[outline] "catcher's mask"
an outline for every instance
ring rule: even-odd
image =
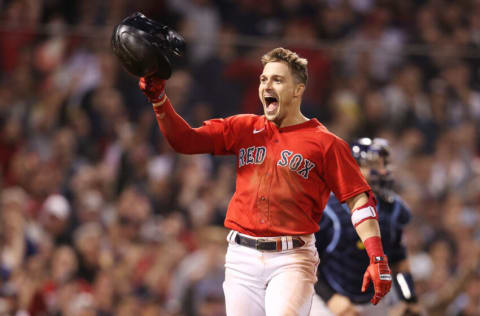
[[[165,79],[170,78],[172,71],[171,59],[177,56],[179,57],[184,55],[185,47],[185,42],[182,36],[167,26],[163,24],[148,18],[140,12],[136,12],[126,18],[114,28],[111,41],[113,51],[127,71],[136,76],[141,77],[149,76],[154,74],[160,78]]]
[[[386,139],[380,138],[374,138],[373,140],[369,138],[360,138],[352,144],[351,148],[353,156],[359,165],[363,170],[368,182],[376,194],[385,199],[390,200],[394,183],[391,171],[390,162],[390,148]]]

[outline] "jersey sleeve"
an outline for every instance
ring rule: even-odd
[[[323,177],[327,185],[341,203],[345,202],[346,200],[359,194],[370,190],[370,187],[362,175],[359,167],[352,155],[350,149],[345,141],[338,138],[335,138],[331,145],[327,149],[325,153],[324,160]]]
[[[214,119],[205,121],[201,127],[193,128],[174,110],[168,99],[164,105],[156,109],[154,109],[159,127],[169,143],[176,152],[184,154],[194,154],[207,153],[219,155],[233,154],[234,139],[232,129],[232,118],[220,119]]]
[[[234,149],[235,139],[233,129],[233,117],[229,117],[224,119],[214,119],[208,120],[203,123],[203,126],[198,129],[199,131],[203,129],[204,130],[209,131],[212,138],[214,149],[213,154],[218,155],[234,154]]]

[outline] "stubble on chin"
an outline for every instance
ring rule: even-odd
[[[276,117],[277,119],[277,114],[271,115],[266,114],[268,113],[264,113],[265,116],[267,120],[271,121],[275,121]]]
[[[274,121],[278,119],[279,115],[279,110],[277,109],[275,113],[271,114],[267,114],[266,108],[264,108],[264,116],[268,119],[266,120],[273,121]]]

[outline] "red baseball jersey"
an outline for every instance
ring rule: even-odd
[[[296,125],[280,128],[263,116],[253,115],[237,115],[222,119],[207,120],[200,128],[191,128],[173,109],[168,99],[163,106],[155,111],[160,128],[172,147],[178,152],[187,154],[202,153],[210,153],[216,155],[237,155],[237,167],[236,190],[229,204],[224,226],[252,236],[276,236],[310,234],[319,230],[318,224],[331,190],[341,202],[370,189],[353,157],[347,144],[315,119]]]

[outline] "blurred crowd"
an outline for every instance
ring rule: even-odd
[[[263,111],[257,95],[260,56],[273,47],[284,46],[309,59],[309,81],[303,105],[305,115],[316,118],[348,142],[360,137],[384,137],[390,141],[397,189],[414,214],[405,236],[418,295],[433,315],[480,316],[480,272],[478,268],[480,233],[480,1],[470,0],[139,0],[0,0],[0,315],[35,316],[41,315],[76,316],[217,316],[224,315],[222,284],[226,233],[222,222],[235,182],[235,157],[187,156],[175,154],[160,134],[150,105],[137,88],[137,80],[121,68],[109,48],[112,27],[124,17],[136,11],[171,25],[187,38],[187,57],[174,61],[177,69],[167,84],[167,93],[177,111],[195,127],[208,118]]]

